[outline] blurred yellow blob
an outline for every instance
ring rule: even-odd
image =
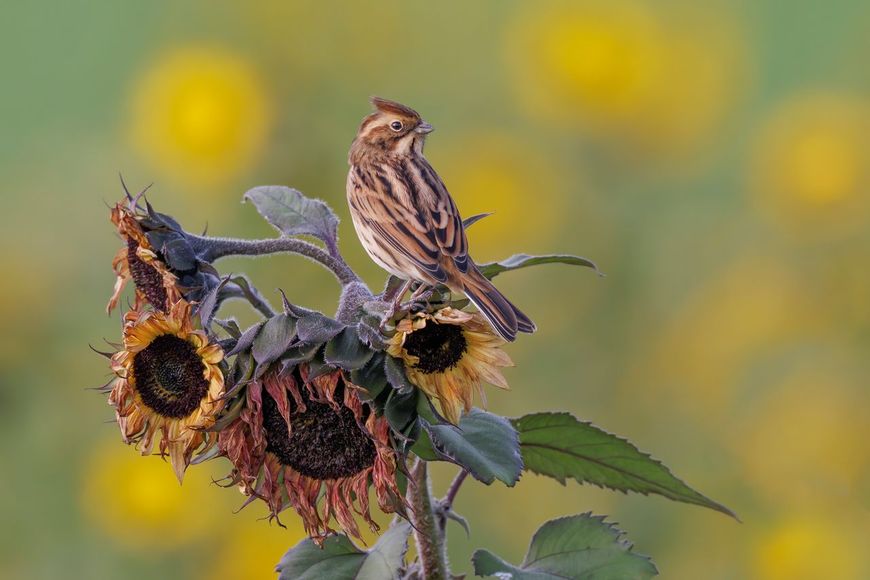
[[[745,475],[753,490],[765,496],[768,503],[774,502],[792,508],[809,505],[835,512],[856,502],[860,496],[863,474],[870,472],[870,450],[866,445],[870,438],[870,414],[865,396],[858,377],[842,377],[833,372],[800,368],[761,403],[753,405],[752,416],[736,430],[737,436],[733,441],[735,454],[743,462]]]
[[[59,267],[47,267],[45,262],[37,262],[27,261],[23,254],[11,251],[12,246],[10,241],[10,251],[5,251],[0,259],[0,268],[4,272],[28,274],[16,276],[15,282],[0,285],[0,318],[5,328],[16,330],[0,334],[0,369],[14,368],[19,363],[30,361],[33,354],[32,345],[40,341],[36,338],[43,333],[50,335],[50,327],[55,321],[52,306],[52,289],[56,282],[56,273]]]
[[[655,83],[664,64],[662,29],[647,4],[639,2],[593,2],[573,2],[570,8],[563,4],[554,4],[543,9],[539,4],[529,5],[517,19],[523,24],[509,36],[515,41],[514,32],[524,35],[523,51],[529,50],[521,72],[534,74],[538,82],[526,88],[540,92],[533,97],[542,100],[531,104],[542,107],[541,114],[575,116],[591,121],[611,121],[635,115],[655,91]],[[553,98],[549,108],[542,101]]]
[[[188,470],[183,487],[179,485],[168,462],[156,456],[141,456],[133,449],[124,445],[118,439],[98,445],[83,472],[82,509],[87,516],[115,541],[129,549],[146,552],[177,549],[215,532],[214,527],[221,509],[230,509],[222,497],[233,492],[212,485],[209,465],[193,466]]]
[[[202,578],[210,580],[235,580],[247,578],[272,578],[275,566],[286,552],[300,541],[307,537],[302,527],[300,519],[290,512],[281,520],[288,528],[282,528],[276,524],[257,519],[253,512],[247,511],[255,506],[250,506],[241,512],[226,517],[222,528],[231,531],[222,535],[225,541],[218,548],[216,558],[211,566],[206,566]]]
[[[758,541],[756,548],[755,569],[757,580],[856,580],[867,577],[861,574],[867,571],[866,538],[854,533],[839,521],[835,514],[828,513],[821,517],[799,517],[783,522]]]
[[[493,214],[469,228],[468,233],[474,257],[479,261],[503,258],[521,251],[533,251],[527,244],[549,240],[558,231],[564,217],[565,205],[557,201],[563,194],[555,177],[560,174],[547,159],[513,138],[497,134],[480,134],[452,141],[459,147],[444,153],[431,155],[432,162],[455,199],[463,216],[469,217],[475,214],[493,212]],[[523,239],[526,247],[520,247],[516,242]]]
[[[580,128],[655,155],[678,152],[694,145],[701,136],[709,135],[742,85],[743,61],[742,37],[728,11],[718,3],[697,6],[679,1],[653,5],[637,0],[582,0],[532,3],[521,8],[506,36],[507,61],[518,96],[530,115],[573,130]]]
[[[195,185],[214,185],[232,177],[251,165],[265,144],[271,113],[265,90],[254,68],[239,56],[216,49],[194,47],[174,50],[159,58],[138,80],[132,91],[132,135],[134,143],[160,170],[182,181]]]
[[[774,219],[792,227],[826,224],[838,230],[845,226],[866,223],[870,179],[870,106],[858,97],[830,94],[804,94],[786,103],[765,123],[758,136],[752,161],[752,182],[754,194],[761,208]],[[809,228],[800,228],[801,233],[811,233]]]
[[[685,304],[657,335],[657,344],[650,352],[646,363],[639,366],[627,384],[636,391],[636,384],[648,384],[656,387],[644,392],[657,399],[666,393],[673,398],[673,404],[710,418],[722,418],[722,408],[732,402],[740,377],[752,366],[765,361],[791,340],[799,339],[815,323],[810,298],[801,292],[799,282],[775,256],[763,257],[744,257],[729,265],[723,265],[721,272],[685,300]]]

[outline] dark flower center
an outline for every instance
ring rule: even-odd
[[[161,335],[156,338],[146,347],[134,356],[133,369],[136,389],[144,404],[163,417],[172,418],[183,418],[189,416],[198,406],[208,391],[209,382],[204,375],[205,366],[192,343],[173,335]]]
[[[407,353],[418,358],[415,368],[425,374],[440,373],[456,366],[465,354],[467,350],[467,340],[460,326],[452,324],[441,324],[429,321],[426,326],[409,334],[405,339],[404,348]]]
[[[288,434],[287,425],[272,397],[264,392],[263,401],[263,413],[267,444],[267,450],[275,454],[282,465],[288,466],[305,476],[318,480],[329,480],[350,477],[373,465],[376,457],[375,445],[366,433],[359,426],[351,410],[343,406],[338,412],[328,405],[309,400],[306,389],[302,388],[301,393],[307,409],[301,413],[296,410],[294,401],[290,397],[292,433]],[[343,385],[336,390],[335,401],[343,401]]]
[[[152,266],[142,260],[136,253],[139,244],[131,237],[128,241],[127,257],[130,273],[136,287],[154,308],[164,312],[168,310],[166,289],[163,285],[162,275]]]

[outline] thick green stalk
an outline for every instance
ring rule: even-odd
[[[414,530],[414,535],[420,564],[422,568],[422,578],[429,580],[446,580],[451,578],[446,552],[446,541],[434,509],[434,505],[426,462],[418,459],[416,464],[411,468],[412,481],[408,487],[407,498],[411,506],[410,514]]]

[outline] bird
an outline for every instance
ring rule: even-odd
[[[443,181],[424,156],[423,149],[427,137],[434,129],[414,109],[388,99],[374,97],[370,100],[375,110],[363,119],[349,151],[346,190],[352,221],[361,243],[372,260],[388,272],[406,282],[396,298],[401,298],[413,282],[432,287],[442,283],[453,292],[464,294],[506,342],[515,341],[518,332],[531,333],[536,330],[535,324],[500,292],[482,273],[469,254],[468,243],[460,212]]]

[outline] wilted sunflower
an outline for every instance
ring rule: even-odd
[[[247,388],[245,406],[238,419],[219,433],[219,450],[233,462],[234,469],[229,479],[248,496],[266,501],[274,518],[289,505],[300,515],[307,533],[318,543],[334,530],[328,525],[333,518],[348,535],[360,538],[360,532],[353,513],[360,515],[374,532],[380,528],[371,518],[369,507],[369,489],[373,484],[380,509],[386,513],[393,513],[402,501],[396,482],[396,454],[389,444],[389,424],[383,417],[378,417],[368,404],[361,401],[357,393],[358,387],[345,379],[340,370],[309,379],[308,367],[304,365],[282,373],[270,371],[259,381],[251,382]]]
[[[195,451],[204,451],[215,444],[215,437],[206,430],[214,424],[216,416],[224,406],[224,377],[219,365],[224,353],[218,345],[210,343],[204,332],[192,329],[189,303],[182,300],[176,303],[168,313],[131,311],[126,314],[123,335],[123,349],[112,356],[112,367],[117,376],[110,391],[109,402],[116,410],[117,420],[126,443],[135,443],[143,455],[151,454],[155,435],[160,434],[159,451],[161,455],[168,455],[179,482]]]
[[[119,201],[111,211],[110,218],[126,246],[120,249],[113,260],[112,266],[117,276],[113,294],[107,306],[108,314],[114,309],[127,282],[132,279],[136,287],[135,310],[145,301],[158,310],[166,312],[181,298],[181,292],[178,286],[178,279],[156,253],[144,232],[137,217],[136,210]]]
[[[510,388],[499,368],[514,365],[508,355],[500,348],[504,343],[480,314],[464,312],[448,306],[431,314],[422,312],[401,320],[397,325],[397,332],[389,341],[387,352],[392,356],[403,360],[409,380],[430,396],[438,399],[444,417],[453,424],[457,424],[462,409],[469,411],[472,406],[474,389],[478,392],[484,405],[486,400],[482,385],[484,381],[504,389]]]

